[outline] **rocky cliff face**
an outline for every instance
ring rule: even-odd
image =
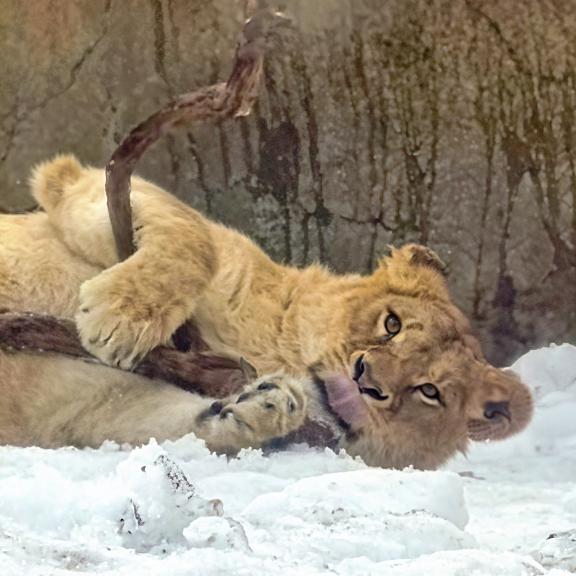
[[[165,138],[145,158],[139,171],[209,215],[247,232],[277,259],[298,264],[321,260],[339,271],[369,271],[389,245],[418,240],[437,250],[450,266],[450,282],[457,300],[471,317],[492,360],[505,363],[529,346],[576,338],[576,4],[568,0],[432,0],[286,0],[280,3],[296,22],[295,31],[281,42],[267,63],[265,86],[253,116],[220,126],[206,125]],[[174,95],[226,78],[245,5],[235,0],[40,0],[33,2],[0,0],[0,210],[9,212],[33,209],[26,182],[31,165],[59,151],[74,151],[84,162],[103,165],[123,133]]]

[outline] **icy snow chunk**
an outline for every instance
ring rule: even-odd
[[[231,518],[215,517],[202,517],[193,521],[183,532],[185,538],[190,546],[199,548],[210,547],[221,549],[237,549],[250,551],[250,547],[248,541],[245,531],[241,523]]]
[[[336,571],[339,576],[379,576],[391,574],[395,576],[530,576],[544,575],[545,571],[530,557],[511,553],[496,553],[478,550],[442,551],[410,561],[371,562],[367,559],[356,559],[343,561],[338,567]]]
[[[422,512],[445,519],[462,530],[469,520],[463,494],[463,484],[460,477],[450,472],[433,472],[409,470],[402,471],[371,468],[363,470],[322,475],[301,480],[289,486],[281,492],[266,494],[256,498],[243,512],[244,517],[260,525],[270,524],[285,516],[291,516],[324,524],[330,524],[343,517],[354,518],[386,514],[407,515]]]
[[[523,437],[530,437],[536,446],[540,442],[546,449],[555,439],[576,435],[576,420],[574,416],[576,412],[576,347],[569,344],[562,344],[532,351],[523,356],[511,367],[534,392],[536,407],[534,418]]]
[[[118,466],[118,474],[130,492],[129,502],[125,508],[119,520],[119,532],[122,536],[126,546],[140,550],[150,550],[166,544],[185,544],[184,530],[192,520],[202,516],[223,515],[223,506],[219,500],[207,500],[199,496],[179,465],[165,454],[154,442],[134,452],[128,460]]]
[[[563,532],[551,534],[545,541],[541,543],[537,551],[534,556],[542,565],[551,568],[560,568],[572,572],[576,572],[576,530],[572,530]]]
[[[363,470],[323,475],[298,481],[279,492],[257,497],[241,514],[256,532],[248,535],[255,551],[278,556],[284,548],[311,565],[334,564],[348,558],[365,557],[373,561],[416,557],[437,551],[475,547],[475,540],[463,531],[467,518],[461,478],[451,473],[367,469]]]
[[[576,397],[576,346],[568,344],[555,345],[531,351],[519,358],[511,367],[532,390],[537,401],[541,399],[548,394],[559,391],[571,391],[572,397]]]
[[[331,524],[316,523],[286,516],[266,530],[247,531],[255,553],[276,557],[296,557],[306,564],[318,568],[326,565],[331,567],[348,558],[359,558],[364,557],[374,562],[396,559],[404,559],[415,558],[438,551],[471,548],[476,546],[475,539],[447,521],[419,512],[408,515],[399,516],[388,514],[358,518],[335,518]]]

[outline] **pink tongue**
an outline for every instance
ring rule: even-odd
[[[340,375],[334,375],[324,379],[329,404],[336,414],[348,424],[352,426],[357,426],[361,425],[368,415],[368,410],[355,382],[346,376]]]

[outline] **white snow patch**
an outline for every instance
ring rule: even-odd
[[[139,450],[107,444],[98,450],[0,448],[0,576],[61,576],[81,573],[110,576],[157,575],[300,575],[335,574],[344,576],[393,575],[413,576],[538,575],[559,576],[576,570],[576,346],[565,345],[532,351],[512,366],[533,389],[537,400],[535,417],[528,429],[517,437],[500,443],[474,445],[467,457],[456,458],[443,470],[434,472],[380,470],[366,467],[360,460],[326,450],[315,450],[301,446],[265,458],[260,451],[248,450],[232,461],[209,453],[203,443],[192,436],[158,446],[154,441]]]

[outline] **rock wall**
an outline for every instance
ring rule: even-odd
[[[526,348],[554,341],[576,340],[576,3],[569,0],[287,0],[277,3],[296,21],[295,31],[281,41],[267,63],[265,86],[253,116],[220,126],[205,125],[165,138],[145,158],[139,171],[209,215],[247,232],[278,260],[300,264],[321,260],[339,271],[370,271],[389,244],[417,241],[429,244],[448,262],[454,297],[471,317],[493,362],[508,362]],[[0,211],[9,212],[33,209],[26,182],[32,164],[61,151],[74,151],[84,162],[103,165],[117,142],[128,129],[174,95],[225,78],[243,17],[244,2],[231,0],[0,0]]]

